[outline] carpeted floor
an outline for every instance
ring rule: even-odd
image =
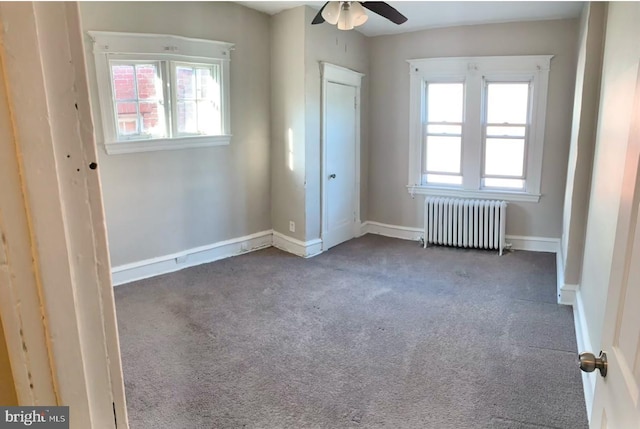
[[[587,428],[581,378],[576,362],[576,347],[571,308],[555,304],[555,254],[513,251],[499,258],[495,252],[441,248],[421,249],[417,243],[369,235],[343,244],[307,261],[272,248],[117,287],[115,291],[131,429],[252,428],[423,428],[444,429],[487,428],[496,429]]]

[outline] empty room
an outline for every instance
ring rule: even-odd
[[[66,413],[68,427],[75,429],[218,428],[339,428],[636,429],[640,425],[640,205],[640,5],[634,2],[193,2],[0,2],[0,184],[0,409],[0,427],[44,406]]]

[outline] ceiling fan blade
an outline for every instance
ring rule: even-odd
[[[407,21],[409,19],[387,3],[379,1],[364,1],[366,2],[361,2],[362,6],[383,17],[389,20],[394,23],[399,25]]]
[[[313,25],[318,24],[324,23],[325,21],[324,16],[323,18],[322,13],[325,8],[328,4],[330,2],[326,2],[322,7],[314,18],[311,24]]]

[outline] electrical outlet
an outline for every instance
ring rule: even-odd
[[[295,223],[294,221],[290,221],[289,224],[289,231],[291,232],[295,232]]]

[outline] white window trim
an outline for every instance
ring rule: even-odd
[[[171,35],[132,33],[89,31],[89,36],[92,41],[96,72],[103,133],[102,139],[97,136],[108,154],[115,154],[195,148],[229,145],[231,141],[230,94],[230,53],[235,45],[231,43],[182,37]],[[223,109],[222,116],[223,134],[214,136],[184,136],[171,138],[118,141],[112,97],[112,85],[108,63],[111,59],[116,60],[151,60],[221,64],[222,96]]]
[[[552,55],[524,56],[459,57],[416,59],[408,60],[410,67],[410,140],[408,182],[407,189],[410,194],[451,196],[473,198],[498,198],[510,201],[539,202],[540,194],[549,72]],[[481,174],[482,145],[465,145],[463,136],[463,151],[477,152],[472,156],[467,156],[466,160],[472,159],[476,165],[470,166],[462,171],[474,171],[472,180],[463,180],[463,187],[436,186],[422,184],[423,121],[425,113],[425,102],[424,98],[426,82],[443,81],[456,77],[464,76],[465,86],[465,101],[473,100],[474,105],[482,106],[484,75],[493,81],[496,77],[507,80],[530,76],[534,89],[531,116],[531,126],[526,157],[526,190],[517,191],[494,189],[484,189],[480,188]],[[481,109],[468,110],[465,102],[465,119],[463,127],[463,135],[474,135],[480,141],[482,134],[482,114]],[[481,116],[469,118],[468,114]]]

